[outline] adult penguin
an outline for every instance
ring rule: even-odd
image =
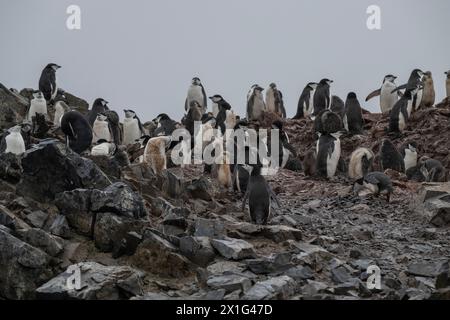
[[[328,79],[322,79],[319,83],[315,92],[314,97],[314,109],[313,116],[316,116],[322,111],[330,108],[331,102],[330,86],[333,81]]]
[[[207,109],[207,98],[204,87],[203,86],[201,81],[198,77],[194,77],[191,82],[191,84],[188,90],[187,97],[185,103],[185,109],[186,113],[188,111],[192,101],[197,101],[200,106],[201,106],[202,110],[202,114],[206,113]]]
[[[418,89],[413,96],[413,105],[412,112],[416,111],[419,107],[421,104],[423,96],[423,83],[422,81],[425,73],[419,69],[414,69],[411,73],[410,77],[407,83],[398,87],[394,90],[391,92],[393,93],[403,89],[410,90],[410,91],[415,89],[418,88]]]
[[[318,84],[313,82],[309,82],[303,90],[298,101],[297,112],[293,119],[299,119],[309,117],[314,111],[314,95],[317,88]]]
[[[98,114],[102,113],[109,109],[107,105],[108,103],[107,101],[101,98],[97,98],[94,102],[91,111],[90,109],[87,115],[88,122],[92,128],[94,123],[97,118]]]
[[[389,74],[384,77],[383,82],[381,88],[376,90],[367,96],[366,102],[375,97],[380,95],[380,108],[383,115],[388,115],[398,100],[398,92],[393,92],[397,87],[394,81],[398,78],[396,76]]]
[[[80,154],[90,148],[93,136],[92,128],[88,121],[82,114],[77,111],[68,111],[61,119],[61,128],[63,132],[66,136],[67,143],[70,148],[76,153]]]
[[[56,71],[62,67],[54,63],[49,63],[43,70],[40,77],[39,82],[39,90],[43,93],[44,97],[47,101],[52,101],[56,97],[58,90],[56,75]]]

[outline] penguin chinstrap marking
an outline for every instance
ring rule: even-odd
[[[97,98],[94,102],[91,111],[90,109],[87,115],[88,122],[91,126],[92,127],[94,123],[97,118],[98,114],[105,112],[107,110],[109,110],[108,105],[107,107],[108,102],[101,98]]]
[[[202,110],[202,114],[206,113],[207,109],[207,98],[206,93],[201,81],[198,77],[194,77],[191,82],[191,84],[189,88],[187,93],[187,97],[185,103],[185,111],[187,112],[192,102],[195,101],[201,106]]]
[[[419,69],[414,69],[411,73],[410,77],[407,83],[398,87],[394,90],[391,92],[393,93],[403,89],[406,89],[406,91],[411,91],[417,88],[418,90],[414,92],[413,97],[413,104],[412,111],[410,114],[418,109],[421,104],[423,96],[423,83],[422,81],[425,74],[424,72]]]
[[[366,175],[362,178],[356,181],[354,185],[354,191],[360,196],[368,192],[376,196],[378,196],[385,193],[387,202],[390,202],[390,197],[394,190],[391,179],[385,174],[380,172],[371,172]]]
[[[405,172],[405,167],[403,157],[397,149],[389,139],[384,139],[381,146],[380,153],[380,164],[383,171],[390,169],[394,170],[398,172]]]
[[[316,83],[311,82],[306,85],[301,94],[299,99],[297,108],[297,112],[293,119],[299,119],[308,117],[312,115],[314,111],[314,97],[318,84]]]
[[[79,154],[90,148],[92,142],[93,136],[92,128],[86,118],[82,114],[77,111],[68,111],[61,119],[61,128],[66,137],[68,145],[73,151]]]
[[[317,146],[316,169],[318,174],[323,177],[330,178],[335,176],[341,154],[341,150],[340,133],[333,133],[331,134],[327,134],[321,135],[318,141]]]
[[[144,135],[144,129],[140,120],[136,114],[133,110],[124,110],[125,116],[123,123],[123,138],[122,143],[125,145],[133,144]]]
[[[414,109],[414,97],[417,93],[422,87],[420,84],[418,87],[411,89],[406,89],[404,94],[400,100],[396,103],[390,113],[389,126],[389,132],[398,133],[402,133],[406,129],[407,123]]]
[[[398,78],[393,75],[386,75],[383,80],[381,88],[376,90],[367,96],[366,102],[375,97],[380,95],[380,108],[383,115],[388,115],[398,100],[398,96],[399,96],[397,92],[393,92],[397,87],[394,81]]]
[[[47,101],[51,101],[56,97],[58,90],[56,71],[62,66],[53,63],[49,63],[43,70],[40,77],[39,82],[39,90],[43,93],[44,97]]]
[[[349,165],[348,174],[351,179],[359,179],[364,177],[368,173],[372,170],[373,162],[374,158],[374,154],[370,149],[364,148],[357,148],[351,155]]]
[[[253,223],[260,225],[265,225],[268,221],[271,214],[272,201],[275,201],[280,208],[280,204],[276,196],[271,189],[267,182],[261,174],[261,165],[260,164],[256,165],[253,165],[248,184],[247,190],[245,194],[243,200],[242,209],[244,212],[247,199],[249,202],[249,211],[250,217]]]
[[[362,109],[355,93],[352,92],[348,94],[345,105],[345,115],[343,120],[344,126],[347,131],[352,134],[362,134],[363,132],[364,121],[362,113]]]
[[[435,94],[434,83],[433,79],[432,74],[430,71],[426,71],[424,75],[422,80],[423,84],[423,93],[422,100],[420,106],[420,108],[429,108],[433,106],[435,102]]]
[[[266,109],[268,112],[272,112],[276,114],[283,119],[286,118],[286,113],[284,105],[283,97],[282,92],[278,89],[276,84],[275,83],[271,83],[267,89],[266,92]]]
[[[264,89],[258,85],[253,85],[249,92],[247,96],[247,119],[250,121],[260,121],[266,108],[262,92]]]
[[[0,146],[0,153],[11,153],[15,155],[21,155],[25,152],[26,148],[25,147],[25,143],[24,139],[22,135],[22,128],[19,124],[5,131],[7,132],[2,138]]]
[[[328,79],[322,79],[319,83],[315,91],[314,96],[313,102],[314,106],[313,116],[317,116],[320,112],[326,109],[329,109],[331,105],[331,101],[330,86],[333,81]]]
[[[112,142],[112,135],[109,120],[108,122],[107,116],[102,113],[97,116],[97,118],[94,123],[93,128],[93,137],[92,144],[96,144],[99,140],[104,140],[108,142]]]
[[[166,150],[170,147],[172,140],[170,136],[160,136],[149,139],[145,148],[143,161],[148,164],[149,164],[155,174],[161,174],[163,170],[167,169],[167,163]]]
[[[48,116],[47,107],[47,102],[42,92],[40,91],[34,91],[33,94],[33,99],[31,99],[30,104],[30,105],[27,116],[27,120],[31,122],[33,118],[36,114],[43,114],[46,118],[47,120]]]
[[[417,144],[414,142],[407,142],[401,146],[400,152],[403,158],[405,169],[405,174],[410,169],[416,167],[418,163],[418,159]]]
[[[446,79],[446,97],[450,97],[450,70],[446,72],[445,71]]]

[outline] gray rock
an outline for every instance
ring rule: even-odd
[[[267,280],[258,282],[251,288],[247,291],[243,297],[243,300],[258,300],[281,299],[287,299],[294,294],[296,290],[296,286],[295,281],[291,278],[287,276],[278,276],[280,277],[271,278]]]
[[[27,215],[25,219],[31,226],[38,228],[42,228],[44,225],[48,217],[48,213],[44,212],[39,210],[40,211],[35,211]]]
[[[23,97],[19,95],[14,93],[0,83],[0,131],[10,128],[17,124],[24,116],[26,112],[28,105],[28,101]]]
[[[169,169],[164,171],[163,176],[162,187],[162,192],[167,196],[171,198],[178,198],[183,194],[184,190],[184,184],[182,180],[175,172],[175,170],[174,170]]]
[[[279,243],[288,240],[301,240],[302,236],[302,235],[301,231],[292,227],[285,226],[281,225],[275,225],[271,226],[267,226],[263,228],[262,233],[263,236],[272,240],[275,242]]]
[[[272,256],[255,259],[246,260],[247,267],[255,274],[267,274],[284,272],[288,269],[293,267],[293,264],[291,262],[292,255],[289,253],[280,253],[270,255]]]
[[[324,293],[325,291],[328,287],[328,285],[322,282],[310,280],[308,280],[308,283],[302,287],[300,291],[304,296],[308,297],[312,297],[320,293]]]
[[[41,250],[37,249],[13,236],[4,230],[0,228],[0,266],[0,296],[10,299],[33,299],[35,296],[35,291],[38,285],[46,281],[52,277],[52,272],[48,265],[50,261],[50,257]]]
[[[66,218],[64,215],[58,215],[52,223],[49,230],[52,234],[63,238],[70,238],[71,234],[70,228]]]
[[[199,199],[207,201],[211,201],[212,200],[212,196],[211,191],[213,189],[210,182],[205,177],[201,177],[200,179],[193,180],[191,183],[186,186],[186,189],[189,193],[194,199]]]
[[[246,277],[240,275],[232,274],[224,274],[226,275],[214,276],[210,277],[207,281],[208,286],[214,289],[224,289],[228,293],[232,292],[236,290],[241,290],[245,292],[250,288],[252,284],[251,280]]]
[[[436,289],[441,289],[445,288],[450,287],[450,276],[449,263],[447,260],[447,262],[443,264],[438,272],[435,285]]]
[[[49,234],[43,230],[34,228],[36,229],[31,229],[23,231],[22,230],[18,231],[18,234],[22,240],[28,243],[34,247],[36,247],[42,250],[52,257],[56,256],[62,252],[64,247],[64,241],[60,238],[53,236]]]
[[[224,257],[228,259],[241,260],[247,258],[253,258],[257,256],[254,250],[253,245],[244,240],[229,238],[221,240],[217,239],[213,239],[211,242],[212,246]]]
[[[47,200],[53,200],[58,193],[73,190],[79,188],[98,188],[102,189],[110,185],[110,181],[106,176],[91,160],[85,159],[70,150],[63,143],[53,141],[44,141],[37,145],[35,145],[25,153],[22,160],[23,174],[21,182],[18,185],[17,189],[20,194],[41,202]]]
[[[307,266],[296,266],[289,269],[284,274],[298,281],[301,280],[306,280],[314,278],[313,272],[311,268]]]
[[[41,299],[66,299],[89,300],[108,300],[127,299],[131,296],[143,293],[143,286],[142,281],[144,273],[128,266],[106,266],[93,262],[82,262],[70,267],[63,273],[52,279],[37,289],[37,297]],[[75,275],[69,271],[75,269],[79,268],[81,276],[81,289],[77,290],[69,289],[67,285],[67,281],[69,277]]]
[[[351,277],[351,275],[347,272],[349,271],[345,268],[346,267],[342,265],[331,269],[331,274],[332,280],[336,283],[341,284],[347,282]]]
[[[209,265],[206,270],[209,274],[213,274],[218,275],[216,274],[232,273],[236,273],[238,274],[243,272],[246,267],[244,263],[232,261],[219,261]]]
[[[408,264],[408,268],[407,272],[411,275],[426,277],[436,277],[439,273],[440,270],[442,266],[442,263],[436,262],[423,262],[419,263],[413,263],[409,265]]]
[[[206,219],[198,218],[200,219],[196,219],[194,226],[195,232],[194,230],[194,235],[200,237],[207,237],[219,239],[223,239],[226,234],[225,228],[223,223],[221,221],[217,220]]]
[[[208,237],[184,237],[180,239],[180,249],[181,253],[187,257],[191,261],[200,266],[205,267],[214,260],[216,256],[213,248]]]
[[[450,194],[446,194],[435,198],[430,199],[426,201],[423,207],[423,214],[429,219],[429,223],[437,227],[442,227],[450,225]]]
[[[19,157],[11,153],[0,153],[0,180],[4,180],[7,182],[15,184],[19,182],[21,178],[22,173],[22,169],[21,162]]]

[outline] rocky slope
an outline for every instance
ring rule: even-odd
[[[394,180],[395,192],[390,204],[383,199],[355,197],[351,191],[351,182],[342,173],[330,182],[307,177],[302,173],[283,170],[276,176],[267,177],[282,205],[273,215],[268,226],[251,225],[248,215],[240,209],[242,196],[220,188],[214,179],[204,174],[202,166],[190,166],[186,168],[169,168],[162,176],[156,176],[143,163],[121,168],[114,158],[95,157],[83,158],[69,150],[59,140],[63,138],[56,133],[47,135],[57,140],[43,140],[32,148],[20,159],[10,155],[0,154],[0,298],[8,299],[306,299],[450,299],[449,257],[450,253],[450,184],[425,184],[407,181],[406,176],[388,171]],[[419,111],[410,123],[410,131],[393,141],[399,145],[410,138],[418,142],[420,155],[428,155],[441,161],[449,169],[450,103],[448,99],[435,108]],[[369,146],[376,152],[388,121],[377,114],[365,114],[367,135],[342,138],[344,160],[357,146]],[[0,85],[0,128],[6,128],[22,119],[27,102],[27,89],[17,95]],[[316,143],[311,122],[304,120],[288,120],[285,128],[301,157]],[[369,290],[366,285],[367,267],[376,264],[381,270],[381,289]],[[66,285],[75,269],[81,273],[81,288],[72,290]],[[74,96],[70,103],[84,113],[87,104]]]

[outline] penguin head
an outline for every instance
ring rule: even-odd
[[[251,172],[251,176],[257,176],[261,175],[262,164],[260,162],[258,158],[258,162],[255,164],[251,164],[252,169]]]
[[[397,78],[397,77],[391,74],[387,75],[384,78],[384,82],[394,82]]]
[[[414,69],[412,72],[412,74],[418,76],[420,78],[422,78],[425,74],[422,70],[418,69]]]
[[[142,136],[138,139],[136,141],[138,144],[139,142],[141,146],[144,147],[146,146],[151,137],[149,135],[145,135],[143,136]]]
[[[330,86],[333,82],[334,81],[326,78],[325,78],[321,80],[320,83],[322,85],[326,85]]]
[[[218,103],[223,100],[223,97],[220,95],[215,95],[211,97],[208,98],[211,100],[215,103]]]
[[[261,87],[262,86],[256,85],[254,88],[255,91],[257,92],[261,92],[265,89]]]
[[[22,128],[21,127],[20,125],[15,125],[17,126],[12,127],[7,130],[10,133],[20,133]]]
[[[318,84],[319,83],[311,82],[309,83],[308,83],[307,87],[311,89],[311,90],[315,90],[317,88]]]
[[[55,72],[60,68],[62,67],[54,63],[51,63],[47,65],[45,69],[52,70],[54,72]]]
[[[447,79],[450,79],[450,70],[444,73],[445,74],[447,75]]]
[[[107,116],[105,114],[101,113],[100,112],[97,116],[97,120],[100,121],[105,121],[107,120]]]
[[[357,99],[357,97],[356,93],[352,92],[350,92],[347,97],[347,99]]]
[[[38,90],[33,91],[33,95],[32,93],[34,99],[43,99],[44,97],[42,92]]]
[[[408,142],[407,145],[407,147],[411,152],[416,153],[417,153],[417,151],[418,147],[416,142],[412,141],[413,142]]]
[[[133,110],[126,110],[125,108],[124,112],[125,114],[125,118],[133,118],[137,115],[136,114]]]
[[[163,121],[171,120],[169,116],[167,114],[163,113],[161,114],[159,114],[156,118],[152,120],[155,124],[159,124],[162,120]]]
[[[192,80],[192,85],[199,86],[201,85],[201,81],[198,77],[194,77]]]
[[[21,131],[25,133],[31,132],[32,128],[32,124],[30,122],[26,121],[24,122],[20,125],[21,127]]]
[[[102,107],[106,109],[108,109],[108,106],[107,106],[109,102],[105,100],[102,98],[97,98],[94,102],[93,107]]]
[[[275,83],[271,83],[269,86],[269,88],[273,89],[273,90],[277,89],[277,85]]]

